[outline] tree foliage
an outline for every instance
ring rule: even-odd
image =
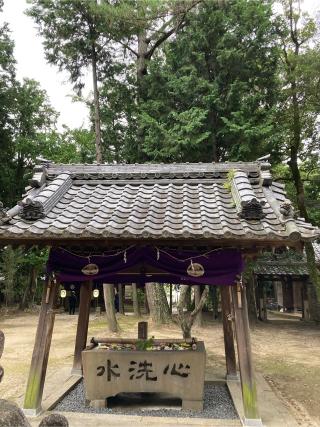
[[[282,0],[283,10],[279,13],[273,1],[249,0],[211,1],[189,0],[30,0],[29,16],[33,17],[42,38],[47,61],[68,73],[78,99],[88,104],[91,124],[90,129],[56,129],[57,114],[52,107],[45,91],[31,79],[17,80],[15,73],[14,46],[7,23],[0,26],[0,161],[3,166],[0,176],[0,200],[10,206],[20,198],[37,156],[42,156],[58,163],[90,163],[96,160],[110,162],[201,162],[236,160],[249,161],[271,152],[275,175],[284,182],[299,214],[319,225],[320,178],[319,173],[319,88],[320,50],[318,23],[303,13],[298,0]],[[93,79],[93,99],[82,99],[82,90],[90,73]],[[27,278],[35,268],[30,259],[30,270],[22,270]]]

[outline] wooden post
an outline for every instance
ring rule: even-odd
[[[293,310],[293,294],[292,279],[290,276],[286,276],[283,280],[283,301],[284,311],[292,312]]]
[[[263,321],[267,321],[267,294],[266,285],[267,284],[263,283],[262,292],[262,309],[263,309],[262,313],[263,317]]]
[[[43,391],[51,343],[53,329],[55,317],[55,313],[53,309],[55,303],[57,290],[59,285],[56,281],[49,277],[43,290],[42,301],[39,317],[31,363],[25,397],[24,404],[24,410],[27,415],[37,415],[41,410],[41,406]]]
[[[257,286],[256,291],[257,289],[256,296],[256,300],[258,304],[258,318],[261,322],[263,319],[263,306],[262,289],[263,283],[261,279],[260,280],[258,276],[257,281]]]
[[[148,322],[142,321],[140,322],[138,322],[138,339],[143,340],[147,340],[148,338]]]
[[[305,278],[302,283],[301,289],[302,297],[302,309],[303,307],[302,314],[302,319],[305,320],[310,320],[309,302],[308,297],[307,286],[307,281]]]
[[[226,378],[229,380],[238,380],[236,361],[236,357],[234,344],[233,323],[232,321],[233,319],[231,303],[231,295],[229,286],[221,286],[220,290],[221,292],[222,315],[223,323],[224,340],[226,363]]]
[[[262,423],[258,411],[256,386],[254,376],[251,348],[249,324],[245,286],[239,283],[235,286],[232,286],[232,295],[235,317],[235,324],[237,343],[240,374],[245,420],[245,425],[262,426]]]
[[[74,353],[73,366],[71,373],[77,375],[82,375],[82,365],[81,352],[86,348],[89,319],[91,301],[92,285],[92,281],[81,282],[80,293],[79,312],[77,328]]]

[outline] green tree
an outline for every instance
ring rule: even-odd
[[[14,150],[12,142],[13,136],[14,124],[12,116],[15,103],[14,91],[15,79],[15,60],[13,54],[14,44],[10,37],[10,32],[7,24],[0,25],[0,164],[7,167],[2,167],[2,171],[0,175],[0,200],[6,205],[11,204],[14,199],[14,193],[10,190],[11,186],[13,171],[13,166],[12,161],[14,157]],[[2,7],[3,1],[0,4],[0,12]]]
[[[300,215],[309,221],[309,215],[305,200],[305,191],[303,179],[299,163],[303,157],[307,140],[318,141],[318,120],[320,109],[318,94],[320,81],[319,73],[320,65],[320,48],[315,20],[311,19],[308,15],[302,12],[299,0],[283,0],[283,11],[278,30],[281,48],[282,64],[280,71],[282,87],[281,121],[283,141],[285,142],[289,159],[288,163],[295,189],[297,205]],[[311,243],[306,242],[305,246],[312,287],[309,291],[311,296],[312,304],[310,308],[313,319],[320,321],[320,276],[316,267],[314,250]]]
[[[41,146],[42,142],[40,137],[55,127],[57,114],[51,106],[45,90],[41,89],[39,83],[33,80],[25,79],[22,83],[16,82],[14,90],[15,94],[14,119],[13,143],[14,153],[14,157],[13,161],[14,167],[14,178],[13,183],[15,197],[19,198],[24,191],[26,179],[32,170],[36,156],[41,152]]]
[[[65,126],[62,132],[54,131],[49,132],[40,135],[41,145],[38,149],[38,154],[56,163],[92,163],[95,159],[95,153],[94,142],[95,136],[93,132],[87,129],[81,128],[71,129]]]
[[[277,52],[275,42],[275,28],[272,18],[272,8],[270,2],[235,0],[220,5],[214,2],[202,2],[188,17],[188,25],[181,29],[173,40],[168,42],[149,68],[150,72],[146,77],[147,97],[141,108],[141,119],[145,135],[144,151],[148,159],[168,162],[175,161],[200,161],[243,160],[254,159],[272,149],[275,144],[273,120],[277,96]]]
[[[108,38],[99,30],[101,23],[97,14],[97,0],[31,0],[32,7],[26,12],[29,16],[33,17],[44,40],[45,55],[49,63],[57,65],[59,69],[68,71],[71,81],[78,92],[84,87],[86,73],[90,66],[92,72],[95,139],[96,159],[98,163],[102,162],[101,122],[98,84],[106,74],[111,56],[108,46]]]
[[[23,255],[22,249],[14,249],[10,246],[6,246],[1,252],[0,267],[0,271],[3,279],[2,286],[2,292],[4,296],[4,301],[6,306],[12,306],[15,301],[16,290],[17,280],[17,275],[19,263],[22,259]]]

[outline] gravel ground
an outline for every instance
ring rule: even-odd
[[[171,417],[200,418],[225,419],[236,419],[238,417],[231,398],[225,385],[220,385],[206,384],[204,394],[204,407],[203,411],[195,412],[188,410],[163,408],[149,409],[147,407],[144,409],[137,408],[137,399],[131,408],[128,408],[128,399],[122,401],[122,407],[116,406],[112,408],[101,408],[97,409],[85,406],[85,395],[83,382],[80,382],[73,390],[60,401],[54,409],[57,411],[82,412],[91,413],[104,413],[130,415],[156,416]],[[157,402],[153,401],[152,407],[157,406]],[[151,401],[147,398],[147,405],[150,406]],[[126,402],[125,407],[123,406],[123,402]],[[166,404],[165,406],[171,406]]]

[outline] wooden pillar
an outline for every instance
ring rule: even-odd
[[[124,285],[122,284],[118,284],[118,289],[119,307],[119,313],[124,315],[125,314],[124,307]]]
[[[147,340],[148,338],[148,322],[142,321],[140,322],[138,322],[138,339],[141,340]]]
[[[49,277],[43,290],[42,300],[34,346],[26,391],[24,403],[24,410],[27,415],[37,415],[41,410],[41,405],[44,385],[52,336],[55,317],[54,306],[55,303],[57,290],[59,285],[56,281]]]
[[[262,321],[263,319],[263,307],[262,292],[262,288],[263,284],[262,280],[257,277],[257,283],[256,294],[256,298],[258,305],[258,319]]]
[[[259,316],[259,320],[264,321],[268,320],[267,319],[267,302],[266,289],[265,282],[262,280],[257,279],[258,287],[258,300]]]
[[[293,301],[293,294],[292,277],[288,276],[284,278],[283,283],[283,301],[284,311],[292,312],[294,308]]]
[[[80,293],[79,311],[75,345],[73,364],[73,367],[71,373],[77,375],[82,375],[82,365],[81,352],[86,348],[89,319],[91,301],[92,285],[92,281],[81,282]]]
[[[307,285],[307,280],[305,278],[302,282],[301,286],[301,290],[302,308],[302,319],[305,320],[310,320],[309,302],[308,298]]]
[[[247,304],[245,285],[244,286],[239,283],[237,285],[232,287],[232,295],[235,317],[235,324],[238,354],[240,374],[245,420],[245,425],[262,426],[262,423],[258,411],[256,385],[255,383],[251,349],[250,335]]]
[[[263,320],[266,321],[267,321],[267,291],[265,283],[264,282],[262,291],[263,301]]]
[[[233,316],[232,312],[230,286],[221,286],[220,290],[221,292],[222,315],[224,336],[224,340],[226,363],[226,378],[229,380],[233,380],[238,379],[237,372],[236,357],[234,343],[233,324],[232,320]]]

